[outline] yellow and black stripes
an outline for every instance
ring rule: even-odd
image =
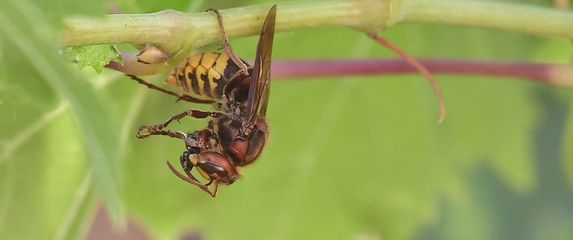
[[[209,100],[220,101],[223,94],[224,88],[240,69],[225,53],[204,53],[188,57],[186,61],[172,71],[166,80],[169,85],[180,88],[191,95],[193,97],[204,100]]]

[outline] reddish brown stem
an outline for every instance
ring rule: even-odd
[[[569,88],[573,88],[573,66],[564,64],[551,64],[519,62],[474,61],[460,60],[422,59],[418,61],[434,74],[440,74],[513,78],[517,80],[527,80],[554,86]],[[374,75],[393,75],[416,74],[417,70],[407,62],[403,60],[371,59],[341,59],[337,60],[322,60],[274,61],[272,67],[272,80],[282,80],[305,79],[323,77],[335,77]],[[160,70],[145,68],[149,65],[137,63],[134,57],[129,59],[124,58],[124,64],[113,62],[106,67],[125,73],[136,75],[147,75],[160,73]]]
[[[566,65],[534,63],[501,62],[483,61],[440,60],[430,59],[432,60],[419,60],[430,71],[435,74],[466,75],[473,75],[495,77],[504,77],[527,80],[562,87],[573,88],[573,66]],[[347,59],[343,60],[320,60],[312,61],[308,60],[300,61],[274,61],[272,71],[274,79],[302,79],[322,77],[336,77],[370,75],[393,75],[414,74],[418,71],[407,62],[403,60],[384,60],[378,59],[358,60]]]

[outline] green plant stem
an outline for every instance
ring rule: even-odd
[[[330,0],[328,1],[302,1],[279,4],[278,8],[276,32],[280,32],[315,27],[346,27],[369,33],[374,33],[386,27],[399,23],[432,23],[489,28],[539,35],[573,38],[573,13],[560,10],[513,3],[503,3],[487,1],[482,2],[451,0]],[[102,19],[88,18],[74,18],[67,21],[63,42],[63,46],[79,46],[84,45],[129,43],[138,45],[152,44],[173,57],[167,64],[160,63],[162,69],[167,69],[176,64],[194,49],[213,43],[220,42],[222,38],[214,15],[208,12],[192,13],[183,13],[171,10],[148,14],[113,14]],[[221,10],[227,34],[231,37],[240,37],[258,34],[265,15],[271,5],[258,5],[239,8]]]
[[[110,15],[103,19],[85,18],[74,18],[67,21],[63,42],[63,46],[76,46],[98,44],[130,43],[139,45],[149,43],[154,45],[173,56],[181,53],[186,56],[193,49],[217,42],[223,41],[215,16],[210,12],[190,13],[183,13],[172,10],[168,10],[149,14],[118,14]],[[366,31],[373,31],[382,27],[383,23],[384,2],[379,0],[345,0],[339,1],[297,2],[280,4],[277,19],[276,31],[280,32],[312,27],[328,26],[357,28]],[[258,5],[249,7],[221,10],[220,12],[224,19],[225,29],[229,37],[241,37],[259,34],[262,23],[270,5]]]
[[[573,39],[573,12],[529,5],[517,4],[509,2],[436,0],[431,1],[417,0],[412,1],[404,1],[404,22],[431,23],[451,25],[479,27],[497,29],[505,31],[517,32],[545,36],[557,36]]]

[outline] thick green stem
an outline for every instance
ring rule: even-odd
[[[63,41],[63,46],[79,46],[86,45],[107,44],[130,43],[138,45],[142,45],[148,43],[159,46],[165,51],[172,53],[179,51],[185,44],[185,36],[191,26],[187,14],[171,10],[148,14],[113,14],[101,19],[96,18],[78,17],[69,19],[66,23],[66,30],[64,34]]]
[[[432,23],[489,28],[539,35],[573,38],[573,12],[513,3],[502,3],[489,1],[429,0],[327,0],[323,1],[304,1],[279,4],[276,23],[276,32],[316,27],[347,27],[370,33],[378,31],[385,27],[404,22]],[[171,10],[161,12],[148,14],[122,14],[110,15],[103,19],[85,18],[77,18],[68,20],[63,40],[63,46],[76,46],[98,44],[132,43],[137,45],[152,44],[173,57],[167,64],[146,65],[155,72],[165,70],[176,64],[194,49],[213,43],[220,42],[222,38],[214,15],[208,12],[192,13],[183,13]],[[239,8],[221,10],[227,34],[231,37],[240,37],[258,34],[265,15],[271,5],[258,5]]]
[[[171,10],[148,14],[118,14],[110,15],[104,19],[82,18],[75,18],[68,21],[63,40],[63,46],[79,46],[83,45],[125,43],[140,44],[150,43],[172,55],[179,53],[187,54],[190,50],[223,40],[214,14],[208,12],[192,13],[183,13]],[[326,26],[355,28],[364,31],[374,31],[383,27],[385,3],[379,0],[344,0],[340,1],[297,2],[280,4],[278,8],[276,32],[280,32],[313,27],[321,27]],[[223,17],[227,34],[231,37],[240,37],[259,34],[262,23],[270,5],[257,5],[239,8],[219,10]]]
[[[431,1],[419,0],[404,1],[404,22],[431,23],[462,26],[469,26],[498,29],[500,30],[546,36],[558,36],[573,39],[573,12],[527,5],[511,3],[484,1],[468,1],[436,0]]]

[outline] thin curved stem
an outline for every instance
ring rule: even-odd
[[[439,106],[439,116],[437,122],[438,125],[442,123],[446,116],[446,107],[444,97],[439,84],[432,75],[428,69],[415,58],[408,53],[397,46],[393,43],[381,37],[377,34],[373,34],[369,36],[385,47],[389,49],[394,52],[416,69],[416,71],[425,77],[433,88],[437,98]]]

